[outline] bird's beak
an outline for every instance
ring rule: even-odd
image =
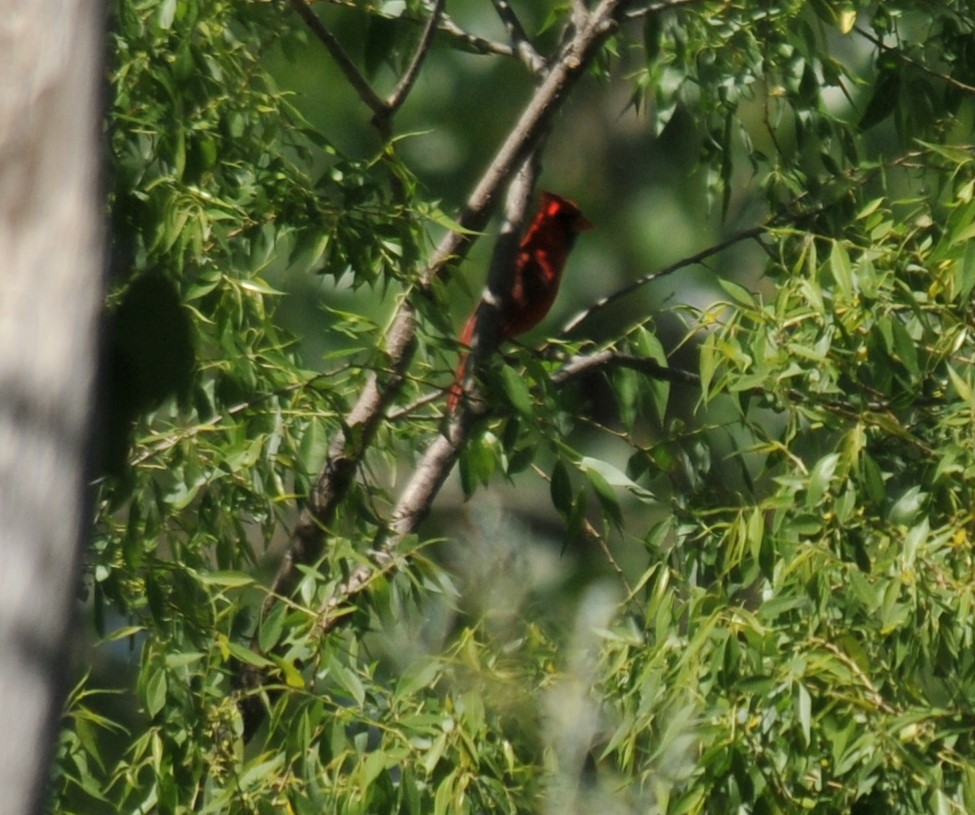
[[[590,230],[594,228],[594,225],[584,216],[580,213],[575,220],[574,227],[575,232],[582,232]]]

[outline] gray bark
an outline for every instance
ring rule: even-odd
[[[86,463],[90,447],[97,341],[97,317],[103,290],[102,239],[99,192],[99,92],[104,15],[98,0],[1,0],[0,15],[0,811],[14,815],[41,811],[52,749],[68,677],[68,645],[78,580],[79,544],[88,521],[85,509]]]

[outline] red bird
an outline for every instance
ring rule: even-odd
[[[578,233],[591,229],[592,225],[574,202],[549,192],[542,192],[540,208],[520,244],[511,290],[502,296],[499,306],[499,341],[504,342],[532,329],[547,315],[557,295],[563,270]],[[447,406],[449,412],[455,412],[461,398],[469,353],[463,352],[459,362],[456,380],[448,395]],[[471,345],[479,318],[485,305],[483,300],[468,319],[460,336],[460,342],[467,347]]]

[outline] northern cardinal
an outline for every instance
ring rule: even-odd
[[[499,305],[499,343],[511,339],[533,328],[547,315],[557,295],[563,270],[578,233],[591,229],[592,225],[574,202],[552,193],[542,192],[539,210],[520,244],[511,290],[502,295]],[[461,354],[456,379],[449,393],[447,403],[448,412],[455,412],[461,398],[468,361],[468,351]],[[469,348],[486,305],[483,300],[466,321],[459,341]]]

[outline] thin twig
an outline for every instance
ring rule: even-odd
[[[975,86],[969,85],[950,76],[933,69],[910,57],[901,50],[887,45],[881,40],[860,26],[855,26],[854,30],[861,36],[866,39],[884,53],[892,54],[903,63],[910,65],[927,74],[959,89],[971,93],[975,93]]]
[[[626,576],[624,571],[615,558],[605,538],[595,527],[590,521],[584,519],[583,526],[583,532],[591,541],[595,541],[613,570],[623,585],[628,598],[634,598],[634,590]]]
[[[681,269],[694,265],[740,242],[751,239],[756,239],[771,228],[770,222],[735,233],[726,239],[695,254],[677,261],[655,272],[643,276],[601,299],[574,317],[562,329],[559,335],[567,335],[609,305],[629,295],[638,288]]]
[[[590,542],[596,542],[610,566],[621,582],[627,593],[628,601],[632,601],[634,594],[634,590],[627,578],[624,571],[613,554],[605,538],[588,519],[583,519],[581,532]],[[536,464],[532,464],[533,471],[544,481],[551,483],[551,477]]]
[[[393,511],[388,536],[382,545],[388,552],[395,551],[405,536],[415,531],[429,511],[432,502],[450,471],[475,419],[484,411],[483,405],[472,409],[464,399],[456,414],[449,418],[447,431],[437,437],[427,450],[404,489]],[[524,219],[537,173],[537,164],[530,156],[509,186],[504,226],[495,244],[489,276],[489,285],[511,287],[515,269],[514,256],[517,251],[520,226]],[[479,327],[475,332],[473,354],[487,355],[495,351],[500,339],[499,331],[484,333]]]
[[[333,436],[320,472],[295,528],[292,546],[273,583],[274,594],[290,595],[301,577],[297,565],[315,563],[322,555],[326,532],[354,481],[358,465],[383,422],[386,411],[407,381],[407,372],[416,344],[416,305],[405,297],[391,323],[384,347],[385,361],[384,371],[370,375],[355,404],[342,423],[342,429]],[[583,31],[565,34],[559,52],[563,57],[553,64],[471,194],[458,220],[461,230],[446,233],[429,260],[418,287],[421,296],[434,279],[445,276],[449,268],[465,256],[475,238],[487,224],[501,191],[539,144],[552,119],[590,61],[617,26],[626,0],[602,0]],[[406,534],[417,526],[454,462],[474,416],[462,409],[425,455],[416,478],[401,497],[394,514],[388,538],[381,546],[375,565],[382,569]],[[359,566],[322,609],[321,630],[326,632],[341,618],[349,603],[368,585],[372,569]],[[306,20],[320,38],[323,29],[327,39],[333,39],[303,0],[291,0],[296,8],[310,14],[314,21]],[[248,712],[247,735],[251,734],[264,715],[254,708]],[[260,684],[260,677],[246,671],[241,679],[245,689]],[[370,105],[377,113],[386,105],[369,90]],[[365,82],[349,60],[355,82]]]
[[[445,0],[435,0],[429,16],[412,59],[406,71],[401,78],[395,90],[386,101],[387,116],[391,116],[402,105],[413,86],[419,74],[420,69],[433,41],[433,36],[436,30],[444,8]]]
[[[669,10],[686,6],[701,4],[713,0],[664,0],[664,2],[655,2],[641,8],[628,11],[624,15],[627,20],[637,19],[652,14],[664,12]],[[728,0],[724,0],[724,5]]]
[[[490,40],[467,31],[460,26],[444,12],[436,24],[439,32],[449,37],[472,52],[483,55],[498,55],[508,57],[516,57],[515,51],[509,44]],[[317,0],[330,5],[352,9],[361,12],[363,8],[354,0]],[[430,18],[425,18],[412,14],[406,13],[402,18],[416,24],[423,23]],[[433,3],[426,3],[426,7],[428,11],[433,8]]]
[[[699,375],[680,369],[663,366],[652,359],[621,353],[611,349],[605,349],[592,354],[573,356],[566,364],[551,376],[552,385],[558,387],[585,376],[596,373],[608,368],[619,367],[632,369],[654,378],[678,384],[693,386],[700,386],[701,382]]]
[[[462,259],[490,217],[499,191],[539,142],[565,95],[614,26],[613,16],[622,0],[603,0],[602,25],[580,33],[566,48],[566,58],[552,69],[530,100],[516,125],[485,172],[458,219],[462,230],[448,232],[435,250],[421,279],[421,287],[428,286],[435,278],[444,276],[451,265]],[[387,365],[381,381],[376,374],[369,378],[346,421],[350,433],[342,432],[334,437],[320,474],[296,531],[297,561],[305,563],[316,560],[321,550],[324,529],[328,526],[354,475],[355,464],[371,441],[388,407],[403,384],[415,343],[416,310],[412,303],[404,300],[392,323],[386,343]]]
[[[812,637],[810,642],[827,650],[843,662],[853,675],[857,677],[870,696],[872,704],[879,708],[889,715],[896,715],[899,711],[886,701],[877,686],[858,663],[845,651],[839,648],[834,642],[816,637]]]
[[[539,73],[545,68],[545,60],[541,57],[532,44],[514,11],[507,0],[492,0],[493,5],[510,38],[514,51],[521,61],[534,73]]]
[[[407,416],[412,414],[420,408],[444,398],[445,392],[444,388],[439,388],[415,399],[408,404],[388,412],[386,417],[389,422],[394,423]]]
[[[439,30],[470,50],[482,55],[497,55],[509,57],[517,57],[515,50],[510,44],[490,40],[467,31],[446,15],[443,15],[439,23]]]
[[[314,12],[306,0],[290,0],[292,6],[302,18],[306,24],[325,46],[348,80],[365,104],[377,115],[382,115],[386,107],[386,103],[376,94],[337,39]]]

